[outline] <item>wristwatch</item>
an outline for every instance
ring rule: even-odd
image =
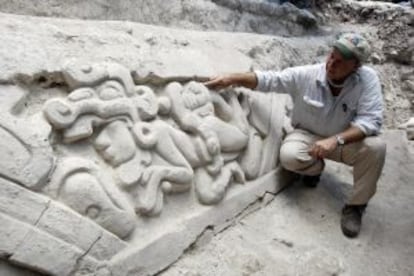
[[[335,135],[337,141],[337,145],[342,146],[346,143],[345,142],[344,138],[340,135]]]

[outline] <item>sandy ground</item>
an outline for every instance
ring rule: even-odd
[[[355,239],[349,239],[343,236],[339,226],[341,209],[352,182],[351,169],[345,166],[329,163],[320,183],[316,190],[303,187],[300,182],[296,182],[281,193],[268,205],[240,219],[230,228],[211,239],[208,243],[204,241],[192,248],[176,263],[159,275],[166,276],[184,275],[189,276],[204,275],[208,276],[219,275],[233,276],[244,275],[401,275],[414,275],[414,264],[411,259],[414,254],[414,189],[413,185],[414,173],[414,159],[403,133],[398,131],[387,131],[384,136],[387,142],[388,153],[385,167],[378,185],[378,192],[371,201],[363,219],[363,227],[359,237]]]

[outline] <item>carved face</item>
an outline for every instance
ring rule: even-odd
[[[183,101],[185,106],[190,109],[193,110],[202,106],[210,102],[211,102],[210,94],[208,89],[203,85],[199,83],[192,81],[185,85],[182,92]]]
[[[108,124],[99,134],[93,142],[96,149],[101,156],[109,163],[115,166],[119,166],[119,165],[128,161],[134,157],[136,152],[136,146],[132,136],[127,126],[124,122],[120,121],[115,121]]]
[[[158,101],[156,96],[152,89],[146,86],[136,86],[135,89],[135,97],[136,103],[140,117],[143,120],[147,120],[152,119],[157,115],[158,111]]]

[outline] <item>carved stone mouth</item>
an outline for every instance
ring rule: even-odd
[[[115,157],[113,153],[111,153],[110,149],[109,151],[109,146],[104,149],[99,150],[100,153],[104,159],[110,163],[113,163],[113,161]]]

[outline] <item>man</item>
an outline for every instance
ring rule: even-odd
[[[340,36],[336,41],[325,63],[321,64],[289,68],[279,72],[264,72],[258,71],[246,73],[226,75],[214,78],[204,84],[211,88],[222,88],[232,85],[238,85],[261,91],[273,91],[285,93],[289,93],[292,97],[294,104],[292,115],[293,132],[288,134],[282,144],[280,151],[280,163],[286,169],[303,175],[303,183],[315,187],[324,168],[324,158],[344,163],[353,167],[353,175],[354,183],[352,193],[342,211],[341,228],[346,237],[356,237],[360,232],[362,216],[368,202],[375,192],[377,183],[383,167],[386,149],[384,142],[377,135],[381,127],[383,109],[381,87],[377,74],[374,70],[361,64],[369,57],[369,46],[367,42],[361,35],[353,33],[347,33]]]

